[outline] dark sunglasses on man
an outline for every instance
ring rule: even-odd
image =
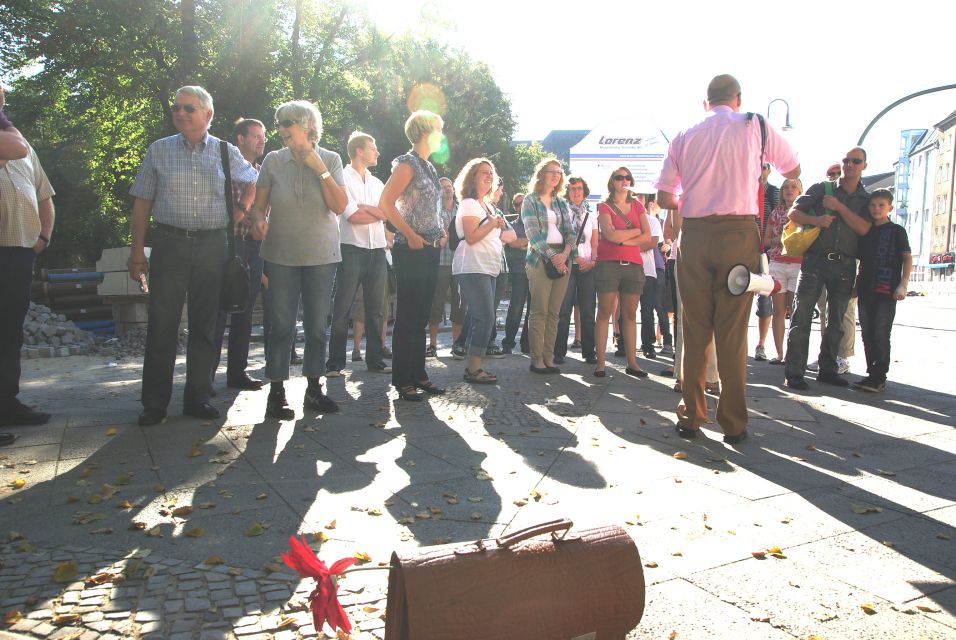
[[[280,121],[276,121],[276,126],[283,128],[289,128],[296,124],[296,121],[289,119],[285,119]]]
[[[195,112],[200,110],[202,108],[189,104],[173,104],[171,108],[174,113],[177,113],[182,110],[185,110],[186,113],[191,114]]]
[[[849,164],[860,165],[864,162],[862,158],[856,158],[846,157],[841,161],[845,164]]]

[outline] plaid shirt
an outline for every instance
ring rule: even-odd
[[[218,139],[208,134],[191,149],[182,133],[157,140],[150,145],[130,192],[133,197],[153,201],[152,214],[156,222],[186,229],[222,229],[229,225],[224,194],[224,180]],[[228,144],[232,183],[247,184],[256,182],[257,172],[233,144]]]
[[[542,255],[549,259],[558,253],[547,244],[548,231],[547,210],[537,193],[530,193],[523,201],[521,216],[527,238],[529,242],[526,260],[527,265],[533,267],[538,264]],[[571,247],[569,262],[576,257],[575,236],[572,226],[570,212],[566,200],[557,196],[552,196],[552,207],[558,218],[558,228],[564,240],[564,244]]]

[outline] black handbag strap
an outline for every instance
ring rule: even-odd
[[[224,196],[226,205],[228,221],[227,228],[227,234],[229,246],[229,254],[233,256],[238,255],[235,240],[234,206],[232,184],[228,150],[228,143],[224,140],[220,140],[220,149],[222,169],[224,176]]]
[[[585,209],[585,218],[583,219],[576,238],[575,246],[580,246],[584,230],[587,223],[590,212],[589,209]]]

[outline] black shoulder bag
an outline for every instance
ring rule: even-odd
[[[225,179],[225,199],[228,218],[227,233],[229,249],[229,256],[223,269],[220,293],[220,308],[227,313],[244,312],[247,305],[250,291],[250,275],[248,265],[244,259],[238,255],[235,239],[235,227],[233,209],[233,194],[227,142],[221,139],[220,145],[222,168]]]

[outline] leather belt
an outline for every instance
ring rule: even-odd
[[[642,264],[624,260],[619,260],[618,263],[623,266],[632,265],[637,265],[642,266]]]
[[[170,225],[159,223],[156,224],[157,228],[166,232],[180,237],[189,238],[196,238],[205,236],[211,234],[224,232],[224,228],[214,229],[184,229]]]
[[[814,253],[812,254],[819,257],[822,259],[829,261],[833,261],[854,260],[855,258],[851,256],[837,252],[829,252],[825,253],[821,252],[819,253]]]

